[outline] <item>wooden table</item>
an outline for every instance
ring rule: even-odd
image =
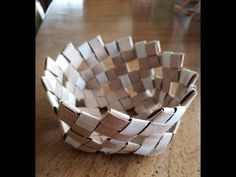
[[[199,50],[200,32],[199,21],[192,20],[188,26],[188,18],[176,16],[172,11],[173,2],[169,0],[132,0],[54,0],[51,5],[44,21],[40,29],[36,39],[36,173],[37,177],[63,177],[67,176],[80,177],[93,177],[118,176],[127,177],[156,176],[165,177],[169,176],[180,177],[195,177],[200,175],[200,114],[200,96],[199,79],[197,83],[199,93],[197,97],[191,105],[183,118],[177,134],[172,144],[169,149],[159,156],[150,157],[146,157],[135,155],[106,155],[102,153],[91,154],[75,150],[70,146],[64,143],[60,134],[57,118],[51,109],[40,79],[43,74],[45,58],[47,55],[55,59],[57,55],[65,46],[70,41],[77,46],[86,40],[90,39],[100,34],[106,43],[124,36],[132,35],[134,41],[159,39],[161,43],[162,50],[181,51],[185,53],[185,66],[194,70],[199,71],[200,65],[200,48]]]

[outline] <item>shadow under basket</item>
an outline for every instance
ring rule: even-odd
[[[122,154],[131,153],[143,155],[148,155],[159,154],[165,150],[172,141],[182,117],[189,106],[197,94],[195,84],[199,74],[183,67],[184,57],[184,53],[177,53],[169,51],[161,51],[160,43],[158,40],[137,42],[133,44],[132,38],[129,36],[104,44],[99,34],[93,39],[77,47],[69,42],[55,60],[48,57],[46,58],[44,75],[41,79],[49,101],[58,118],[60,127],[64,141],[80,151],[92,152],[100,151],[109,154],[118,153]]]

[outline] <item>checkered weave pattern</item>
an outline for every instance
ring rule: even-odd
[[[159,154],[165,150],[171,142],[178,128],[178,126],[186,110],[197,94],[195,83],[198,77],[198,73],[183,67],[184,57],[184,53],[179,53],[167,51],[161,51],[160,42],[156,40],[150,41],[142,41],[133,43],[132,38],[129,36],[104,44],[99,34],[95,38],[76,47],[71,43],[68,44],[55,60],[48,57],[46,58],[44,75],[41,79],[49,101],[58,118],[64,141],[77,149],[88,152],[93,152],[100,151],[107,154],[120,153],[133,153],[143,155],[148,155]]]

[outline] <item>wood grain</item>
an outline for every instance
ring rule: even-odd
[[[200,177],[200,95],[199,80],[197,81],[198,91],[198,95],[189,108],[183,118],[176,136],[172,144],[169,149],[159,156],[145,157],[133,154],[129,155],[106,155],[102,153],[91,154],[76,150],[63,142],[59,128],[56,115],[53,112],[48,101],[40,79],[43,74],[45,59],[48,56],[55,59],[67,43],[71,42],[77,47],[87,40],[91,39],[100,34],[105,44],[121,37],[132,35],[134,41],[150,40],[160,40],[161,48],[162,52],[166,50],[185,53],[185,59],[184,66],[196,71],[200,72],[200,26],[199,21],[192,20],[189,25],[188,29],[185,29],[184,22],[188,22],[187,18],[175,16],[172,11],[173,2],[170,0],[121,0],[123,1],[111,0],[54,0],[51,5],[44,21],[41,26],[36,39],[36,148],[36,176],[39,177],[68,177],[93,177],[114,176],[125,177],[138,176],[136,177],[147,176],[166,177],[170,176],[181,177]]]

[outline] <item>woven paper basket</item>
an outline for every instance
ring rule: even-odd
[[[97,36],[88,42],[85,42],[77,48],[70,42],[58,56],[55,61],[48,56],[46,60],[44,74],[42,80],[48,99],[58,118],[64,141],[77,149],[88,152],[93,152],[100,151],[108,154],[119,153],[123,154],[128,153],[133,153],[143,155],[149,155],[158,154],[164,151],[171,142],[178,128],[181,118],[196,95],[196,90],[195,83],[199,74],[183,67],[184,54],[166,51],[161,53],[160,42],[156,40],[147,42],[143,41],[137,42],[133,45],[132,38],[128,36],[106,44],[104,44],[100,36]]]

